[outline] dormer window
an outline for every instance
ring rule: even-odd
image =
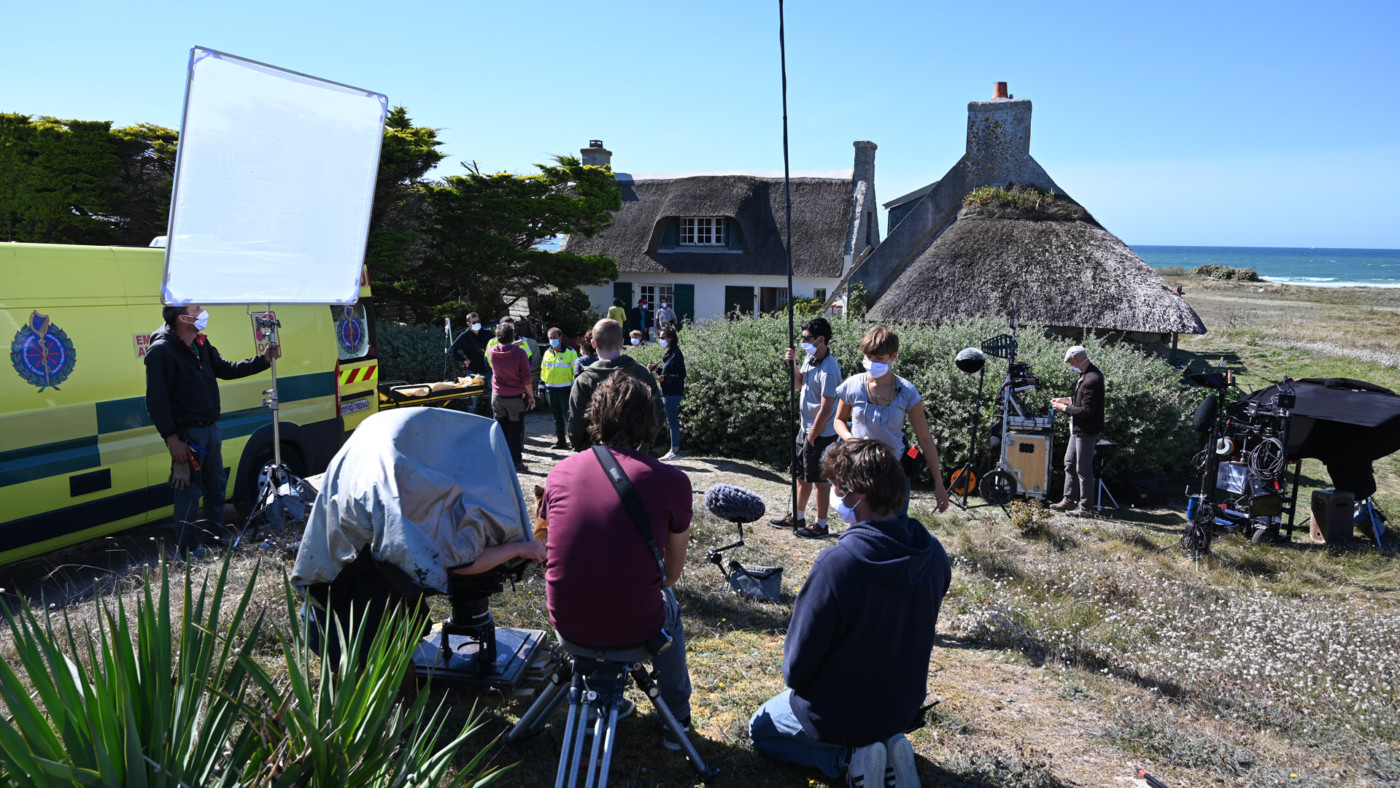
[[[680,236],[679,245],[684,246],[725,246],[727,242],[726,233],[726,223],[724,217],[683,217],[680,221]]]

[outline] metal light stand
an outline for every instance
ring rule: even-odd
[[[280,441],[280,409],[277,385],[277,359],[270,359],[271,387],[263,392],[263,405],[271,409],[273,420],[273,459],[259,471],[258,491],[241,531],[232,545],[238,547],[251,530],[255,537],[258,529],[254,524],[261,516],[275,532],[282,532],[288,524],[303,523],[310,503],[316,495],[306,481],[294,475],[283,462]],[[248,312],[253,322],[255,342],[266,341],[269,346],[280,345],[279,331],[280,324],[270,306],[264,313]]]
[[[979,504],[969,504],[968,500],[977,484],[973,460],[976,455],[981,417],[981,409],[984,403],[983,395],[985,379],[985,366],[978,370],[979,378],[978,391],[974,406],[967,458],[960,468],[950,476],[950,486],[953,492],[961,500],[954,502],[963,511],[984,506],[994,505],[986,502]]]

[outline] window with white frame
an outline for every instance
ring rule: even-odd
[[[649,305],[654,309],[659,309],[659,304],[664,301],[669,306],[674,307],[674,286],[670,284],[642,284],[639,288],[639,295],[646,298]]]
[[[680,234],[680,246],[726,246],[725,217],[682,217],[681,221]]]
[[[825,302],[828,292],[826,288],[814,288],[813,295],[814,299]]]

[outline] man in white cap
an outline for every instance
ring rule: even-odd
[[[1076,517],[1090,516],[1096,490],[1092,462],[1096,443],[1104,425],[1105,384],[1101,371],[1090,362],[1086,348],[1076,345],[1067,349],[1064,360],[1079,372],[1080,377],[1073,397],[1052,398],[1051,405],[1055,409],[1071,416],[1071,434],[1064,456],[1065,480],[1063,499],[1050,507]]]

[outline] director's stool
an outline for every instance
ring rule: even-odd
[[[558,641],[568,656],[553,673],[541,694],[505,737],[506,743],[516,743],[539,732],[567,693],[569,704],[555,784],[555,788],[576,787],[583,761],[585,738],[591,725],[593,740],[587,759],[588,770],[584,788],[606,788],[618,717],[629,675],[645,694],[670,733],[680,743],[683,754],[702,781],[707,783],[718,775],[718,768],[708,768],[665,702],[646,664],[654,655],[644,647],[625,649],[598,649],[571,642],[561,636]],[[662,648],[670,646],[668,635]]]

